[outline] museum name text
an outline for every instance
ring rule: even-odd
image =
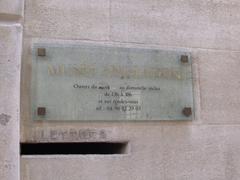
[[[87,64],[71,65],[65,64],[57,65],[49,64],[48,63],[47,68],[48,75],[53,76],[72,76],[91,77],[97,75],[105,76],[110,77],[117,77],[122,79],[127,78],[150,78],[155,79],[160,78],[173,79],[180,80],[185,79],[185,74],[178,69],[174,68],[168,68],[162,67],[164,68],[154,67],[146,67],[132,66],[110,65],[105,66],[101,68],[93,65]]]

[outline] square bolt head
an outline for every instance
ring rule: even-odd
[[[184,63],[188,63],[189,62],[188,57],[187,55],[181,55],[181,62]]]
[[[185,109],[184,107],[182,111],[183,115],[185,115],[187,117],[191,116],[192,114],[192,108],[190,107],[185,107]]]
[[[46,49],[44,48],[38,48],[37,52],[38,54],[38,56],[46,56]]]
[[[38,116],[42,116],[46,115],[46,108],[44,107],[38,107],[37,110],[37,114]]]

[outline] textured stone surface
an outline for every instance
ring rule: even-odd
[[[226,126],[222,125],[212,126],[191,126],[180,125],[176,126],[163,126],[162,128],[154,126],[142,127],[138,126],[129,128],[123,128],[117,133],[122,134],[128,134],[130,141],[130,153],[127,155],[110,155],[106,156],[96,155],[66,156],[22,157],[22,179],[31,180],[76,180],[80,179],[91,180],[101,180],[99,179],[112,180],[132,179],[141,180],[196,180],[209,179],[226,180],[226,179],[233,180],[238,179],[239,175],[238,169],[240,165],[240,159],[238,156],[240,149],[240,143],[237,138],[240,133],[240,126]]]
[[[0,16],[1,18],[1,14],[7,14],[16,15],[23,16],[24,4],[24,0],[0,0]]]
[[[217,123],[226,123],[224,124],[240,123],[240,70],[239,72],[240,66],[240,52],[230,52],[218,51],[214,52],[213,51],[205,53],[201,52],[198,54],[200,63],[200,81],[201,103],[201,118],[203,122],[208,124]]]
[[[161,140],[162,139],[161,130],[159,132],[159,127],[155,128],[153,127],[148,132],[146,127],[142,126],[117,128],[109,128],[109,130],[114,131],[111,135],[111,141],[121,141],[124,139],[130,139],[131,141],[129,145],[129,153],[125,155],[105,155],[107,156],[97,155],[64,156],[40,157],[22,157],[21,165],[23,174],[22,175],[22,179],[31,180],[77,180],[81,179],[90,180],[98,180],[102,179],[109,180],[127,179],[132,180],[132,179],[141,180],[151,179],[152,180],[163,179],[163,167],[161,161],[163,154],[163,148]]]
[[[124,0],[113,0],[111,4],[111,39],[117,41],[144,43],[150,43],[173,46],[211,48],[229,49],[240,50],[240,26],[238,22],[240,21],[240,15],[239,11],[240,7],[240,1],[236,0],[201,0],[197,1],[193,0],[186,0],[182,1],[176,0],[169,1],[161,0],[130,0],[132,1]]]
[[[225,175],[226,163],[226,159],[225,155],[226,149],[226,144],[227,138],[224,131],[230,131],[232,128],[226,128],[223,126],[193,126],[195,127],[187,126],[165,126],[163,131],[165,152],[164,157],[165,179],[170,180],[184,180],[188,179],[191,180],[212,179],[223,180],[230,179]],[[239,142],[236,146],[240,146]],[[233,136],[229,138],[233,138]]]
[[[165,149],[164,150],[165,153],[164,158],[165,179],[170,180],[184,180],[189,179],[200,180],[205,179],[230,180],[234,180],[239,178],[239,174],[238,169],[239,169],[240,161],[238,154],[240,150],[240,145],[238,138],[240,131],[240,126],[238,125],[233,126],[217,125],[208,125],[206,126],[190,126],[186,127],[182,126],[167,126],[163,128],[164,144]]]
[[[0,145],[0,175],[1,179],[6,180],[17,180],[19,177],[19,170],[18,172],[19,164],[19,114],[20,108],[19,104],[20,94],[20,68],[21,46],[21,37],[22,29],[20,25],[13,25],[11,26],[0,26],[0,80],[1,78],[0,87]]]
[[[67,0],[69,1],[61,0],[26,0],[25,17],[25,35],[30,36],[50,38],[69,39],[83,39],[104,40],[108,39],[109,29],[109,4],[108,0],[102,0],[96,1],[92,0],[88,1],[82,0]]]

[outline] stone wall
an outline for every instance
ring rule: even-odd
[[[130,148],[129,153],[125,155],[114,155],[102,156],[98,155],[76,156],[22,156],[21,161],[21,180],[120,180],[124,179],[131,180],[237,180],[240,175],[240,143],[239,139],[240,133],[240,26],[240,2],[236,0],[174,0],[170,1],[162,0],[88,0],[25,0],[25,11],[23,45],[21,96],[21,141],[42,141],[36,132],[48,134],[53,130],[60,133],[73,128],[77,130],[92,129],[106,132],[106,139],[83,139],[79,141],[128,141]],[[132,47],[150,47],[174,50],[178,49],[192,52],[194,75],[194,87],[196,116],[194,121],[183,122],[113,123],[58,123],[32,123],[30,116],[31,105],[29,100],[31,72],[31,50],[33,42],[46,42],[77,43],[84,42],[96,44],[105,44]],[[19,121],[19,80],[21,41],[21,25],[23,13],[21,0],[8,1],[2,0],[0,4],[0,77],[1,81],[0,92],[1,105],[0,110],[0,149],[0,177],[11,180],[19,179],[18,153],[19,133],[18,129]],[[61,136],[53,140],[49,137],[51,141],[62,141]]]
[[[19,129],[20,115],[20,76],[21,62],[22,40],[22,27],[21,22],[23,15],[23,0],[1,0],[0,3],[0,179],[5,180],[17,180],[20,178],[19,167],[19,143],[20,133]]]

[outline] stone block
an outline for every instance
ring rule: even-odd
[[[9,26],[0,26],[0,77],[1,81],[0,90],[0,135],[1,133],[0,140],[0,175],[1,179],[8,180],[17,180],[19,177],[19,170],[18,172],[19,164],[19,128],[20,94],[20,71],[21,47],[22,27],[19,25],[13,25]]]
[[[0,18],[3,15],[12,15],[23,16],[24,4],[24,0],[1,0],[0,3]]]
[[[236,0],[222,0],[224,1],[216,0],[201,0],[197,1],[189,0],[185,0],[181,1],[177,0],[168,1],[162,0],[151,0],[153,1],[145,0],[134,0],[130,1],[126,0],[120,0],[111,2],[111,21],[110,36],[112,41],[130,42],[154,44],[159,44],[167,46],[196,47],[205,48],[223,49],[240,50],[240,26],[238,22],[240,21],[240,15],[239,11],[240,7],[240,2]]]
[[[155,180],[164,179],[163,172],[163,161],[162,163],[163,155],[162,136],[161,127],[136,125],[136,126],[120,128],[111,127],[108,131],[114,131],[106,142],[120,142],[125,139],[129,140],[129,142],[127,154],[93,155],[95,154],[87,155],[72,155],[32,156],[21,156],[21,179],[42,180],[50,179],[53,180],[77,180],[81,179],[88,180],[120,180],[124,179],[129,180],[147,180],[145,179]]]
[[[223,125],[217,126],[211,125],[213,126],[167,126],[163,128],[164,144],[164,168],[165,180],[192,180],[213,179],[224,180],[228,179],[231,180],[238,179],[239,175],[238,169],[240,165],[240,160],[238,155],[240,147],[239,141],[237,141],[240,131],[240,126],[227,126]]]
[[[199,61],[200,86],[201,98],[201,119],[204,123],[211,124],[219,124],[217,123],[226,124],[240,124],[240,95],[239,91],[240,87],[240,79],[239,81],[240,73],[239,69],[240,65],[239,56],[240,56],[240,52],[220,51],[199,51],[198,55]]]
[[[45,38],[72,39],[82,39],[101,40],[105,40],[109,38],[109,4],[108,0],[92,1],[94,0],[89,1],[79,0],[78,1],[72,0],[65,1],[65,0],[26,0],[25,4],[25,27],[24,31],[26,36]]]
[[[177,126],[173,125],[159,126],[157,124],[145,126],[139,124],[131,127],[126,127],[122,128],[116,132],[114,141],[123,135],[129,140],[130,150],[126,155],[69,155],[37,156],[22,156],[21,163],[22,179],[26,179],[43,180],[47,179],[56,180],[76,180],[80,179],[89,180],[98,180],[107,179],[122,180],[120,179],[135,180],[200,180],[204,179],[233,180],[237,179],[239,176],[240,159],[238,155],[240,151],[240,144],[238,140],[240,132],[240,126],[210,125],[181,125]]]

